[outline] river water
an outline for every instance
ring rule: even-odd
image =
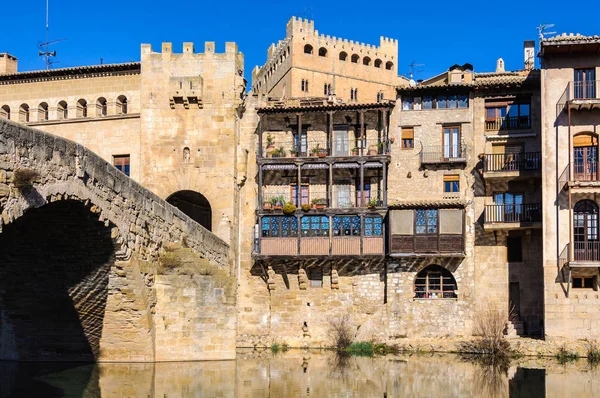
[[[273,354],[269,351],[239,351],[237,360],[225,361],[162,363],[150,364],[110,364],[20,363],[0,362],[0,397],[157,397],[164,398],[187,397],[459,397],[600,397],[600,368],[591,367],[585,360],[562,364],[553,359],[522,358],[501,370],[466,361],[454,355],[424,354],[340,358],[331,352],[292,350],[284,353]]]

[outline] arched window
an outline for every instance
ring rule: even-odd
[[[49,116],[48,108],[48,104],[45,102],[43,102],[38,105],[38,121],[47,121]]]
[[[304,47],[304,53],[307,54],[313,54],[313,48],[310,44],[306,44]]]
[[[10,107],[7,105],[3,105],[0,109],[0,117],[2,117],[10,120]]]
[[[581,200],[574,206],[573,213],[574,259],[577,261],[600,261],[600,251],[598,235],[598,206],[593,200]]]
[[[359,56],[357,54],[353,54],[351,57],[351,62],[354,63],[358,63],[359,59]]]
[[[327,49],[323,47],[321,47],[320,49],[319,47],[318,55],[321,57],[326,57],[327,55]]]
[[[573,168],[574,180],[579,181],[593,181],[597,180],[598,166],[598,135],[591,133],[582,133],[574,136],[573,141]]]
[[[19,122],[26,123],[30,121],[30,117],[29,106],[26,104],[21,104],[19,110]]]
[[[189,147],[184,147],[183,152],[183,163],[190,163],[191,159],[191,155]]]
[[[58,103],[57,110],[57,118],[60,120],[69,118],[68,117],[68,106],[66,102],[65,101],[61,101]]]
[[[363,58],[363,65],[367,66],[370,65],[371,61],[371,58],[367,56]]]
[[[343,51],[339,53],[339,60],[344,61],[346,61],[348,54],[345,52]]]
[[[87,101],[84,99],[79,99],[77,103],[77,117],[87,117]]]
[[[107,114],[107,102],[105,98],[101,97],[97,99],[96,104],[96,115],[99,116],[106,116]]]
[[[374,63],[374,66],[377,68],[381,68],[382,62],[382,60],[380,59],[376,59]]]
[[[386,70],[392,70],[393,66],[393,63],[390,61],[388,61],[385,66]]]
[[[117,98],[117,113],[120,114],[127,114],[127,98],[124,96],[122,95]]]
[[[445,268],[438,265],[429,265],[417,274],[414,285],[415,298],[424,299],[446,299],[457,298],[456,292],[457,288],[456,282],[451,272]]]

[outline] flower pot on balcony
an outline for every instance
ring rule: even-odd
[[[320,149],[318,154],[319,155],[317,156],[322,158],[327,156],[327,150],[325,149]]]
[[[369,145],[368,153],[366,154],[371,155],[377,155],[378,151],[378,149],[377,145],[371,145],[370,147]]]
[[[359,149],[357,148],[353,148],[351,152],[351,155],[354,156],[358,156],[359,154]]]
[[[267,202],[263,203],[263,208],[264,210],[268,210],[272,209],[272,206],[270,202]]]

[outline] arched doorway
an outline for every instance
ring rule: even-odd
[[[600,255],[598,235],[598,206],[593,200],[580,200],[573,209],[574,257],[575,261],[600,261]]]
[[[573,179],[577,181],[588,181],[597,180],[598,176],[597,172],[598,150],[598,136],[592,133],[583,133],[574,136],[573,141]]]
[[[34,361],[44,360],[61,361],[95,361],[98,357],[108,293],[109,271],[115,260],[115,246],[111,237],[111,229],[106,227],[81,201],[57,201],[27,212],[12,223],[4,226],[0,239],[0,359]]]
[[[195,221],[206,228],[207,230],[212,231],[212,212],[210,204],[206,197],[197,192],[189,190],[183,190],[174,193],[167,198],[167,202],[176,207]]]

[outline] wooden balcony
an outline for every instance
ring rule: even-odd
[[[570,81],[562,95],[557,103],[557,116],[563,109],[577,110],[575,111],[600,109],[600,80],[591,80],[589,81]]]
[[[305,161],[321,161],[325,158],[350,158],[347,160],[354,160],[366,157],[390,157],[391,144],[384,140],[374,139],[357,139],[345,141],[338,143],[335,142],[331,143],[325,140],[311,140],[301,143],[287,139],[278,139],[276,136],[271,143],[267,142],[257,149],[257,159],[266,163],[293,162],[297,159]]]
[[[437,256],[464,257],[464,236],[461,234],[414,234],[412,235],[392,235],[391,238],[390,252],[391,256]]]
[[[350,236],[352,237],[284,237],[268,238],[260,237],[256,243],[256,251],[252,254],[256,257],[284,257],[291,256],[295,257],[344,256],[352,257],[357,256],[384,256],[384,237]]]
[[[466,151],[464,145],[450,145],[428,146],[424,146],[421,152],[421,164],[424,165],[449,164],[466,164]]]
[[[513,153],[491,154],[485,154],[484,163],[484,178],[502,177],[504,175],[512,175],[519,176],[528,173],[539,172],[541,167],[541,152],[527,152],[523,153]]]
[[[508,204],[486,205],[485,210],[485,214],[484,229],[489,230],[505,230],[528,229],[541,228],[542,224],[542,208],[540,203],[532,204]]]

